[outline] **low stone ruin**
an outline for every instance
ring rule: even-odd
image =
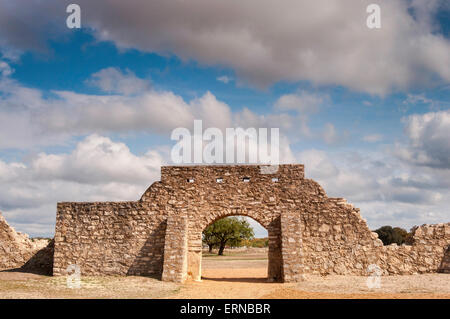
[[[39,273],[46,274],[51,274],[53,262],[53,251],[52,242],[49,244],[48,240],[43,239],[39,240],[33,240],[28,237],[28,235],[15,231],[15,229],[9,225],[0,212],[0,270],[13,269]]]

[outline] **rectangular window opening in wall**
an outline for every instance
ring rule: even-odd
[[[250,182],[250,178],[248,177],[244,177],[243,180],[243,182],[248,182],[246,183]]]
[[[192,178],[190,178],[186,180],[188,181],[186,182],[190,183],[194,183],[195,180]]]
[[[216,183],[222,183],[223,182],[223,178],[216,178]]]
[[[277,183],[279,182],[279,179],[277,177],[273,177],[275,178],[272,178],[272,182]]]

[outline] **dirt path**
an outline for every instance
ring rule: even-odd
[[[203,277],[202,282],[195,282],[191,281],[182,286],[177,294],[171,298],[186,298],[193,299],[216,298],[224,298],[247,299],[259,298],[266,294],[285,287],[285,284],[277,283],[267,283],[267,268],[263,267],[259,268],[223,268],[203,269]]]
[[[243,255],[242,257],[238,255],[218,257],[208,257],[203,259],[202,282],[188,282],[180,288],[179,292],[170,298],[190,298],[194,299],[211,298],[235,298],[239,299],[252,298],[283,299],[314,299],[321,298],[325,299],[336,298],[350,299],[387,298],[391,299],[408,298],[437,298],[450,299],[450,274],[432,274],[405,276],[390,276],[381,278],[381,288],[369,289],[367,285],[367,277],[361,276],[307,276],[305,281],[292,284],[268,283],[266,279],[267,273],[267,260],[264,255],[255,254],[250,257]]]

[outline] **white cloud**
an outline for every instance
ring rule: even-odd
[[[136,183],[140,184],[153,180],[158,175],[160,167],[163,161],[160,155],[154,151],[146,153],[144,156],[138,157],[131,153],[126,145],[122,143],[113,142],[108,138],[97,135],[92,135],[87,137],[82,141],[78,143],[75,149],[69,154],[62,154],[60,155],[39,153],[29,166],[38,179],[59,180],[65,180],[79,183],[98,184],[113,182],[131,184]]]
[[[284,111],[288,111],[292,110],[297,112],[301,114],[308,114],[317,113],[322,105],[329,100],[329,97],[325,95],[314,94],[304,91],[300,91],[299,93],[291,94],[287,94],[280,97],[275,103],[275,109]]]
[[[346,130],[338,131],[332,123],[326,123],[322,131],[321,136],[324,142],[329,145],[338,145],[343,143],[347,141],[349,137],[349,132]]]
[[[53,233],[57,202],[72,201],[110,201],[137,200],[151,183],[160,179],[160,169],[161,165],[169,162],[158,151],[151,151],[139,156],[133,154],[125,144],[113,141],[109,138],[97,135],[90,135],[78,143],[73,150],[68,153],[56,154],[40,153],[35,156],[29,157],[27,161],[17,163],[0,161],[0,209],[10,223],[19,230],[36,235],[49,235]],[[289,141],[282,136],[280,143],[280,157],[282,163],[292,163],[295,159],[289,147]]]
[[[162,157],[158,152],[150,151],[143,155],[139,156],[132,154],[126,145],[98,135],[91,135],[78,143],[72,152],[65,154],[51,154],[41,153],[25,162],[21,163],[7,163],[0,160],[0,209],[11,224],[21,231],[30,232],[34,235],[49,235],[53,233],[56,209],[56,203],[64,201],[106,201],[137,200],[151,183],[159,179],[160,168],[164,161]]]
[[[95,86],[108,93],[117,93],[126,95],[130,95],[143,92],[149,90],[150,86],[150,82],[137,77],[134,73],[127,69],[125,73],[116,68],[110,67],[101,70],[91,75],[91,78],[87,80],[87,83],[93,86]]]
[[[144,85],[144,81],[131,73],[124,74],[113,68],[108,68],[94,74],[89,78],[106,91],[120,91],[124,94],[97,95],[76,93],[71,91],[52,91],[54,97],[44,97],[41,90],[25,87],[7,76],[0,77],[0,102],[2,106],[0,110],[0,148],[26,149],[49,145],[58,145],[66,143],[75,137],[92,134],[127,133],[146,133],[159,134],[168,138],[172,130],[178,127],[192,128],[195,119],[203,120],[203,129],[214,127],[224,130],[228,127],[279,128],[281,135],[297,136],[295,138],[325,138],[326,143],[336,143],[342,141],[345,136],[337,132],[331,124],[326,125],[324,133],[311,132],[307,121],[311,113],[317,112],[322,104],[329,97],[309,93],[303,91],[290,97],[282,96],[274,106],[274,113],[257,114],[246,108],[233,112],[227,104],[219,100],[208,90],[203,96],[187,101],[170,91],[157,91]],[[127,88],[128,84],[142,81],[142,86],[134,85],[135,91]],[[113,76],[107,81],[102,81],[110,72]],[[293,116],[284,111],[293,110],[298,114]]]
[[[396,154],[402,159],[414,164],[438,168],[450,169],[450,111],[442,111],[438,112],[432,112],[420,115],[416,114],[408,117],[403,120],[405,123],[405,132],[408,138],[409,143],[407,147],[397,146]]]
[[[380,0],[376,3],[382,8],[382,29],[371,30],[366,27],[366,7],[373,1],[369,0],[341,1],[337,0],[287,0],[280,2],[269,0],[223,1],[198,0],[186,1],[169,0],[165,1],[98,1],[78,0],[78,4],[83,8],[83,26],[92,30],[99,40],[113,41],[119,48],[135,48],[143,51],[174,54],[184,59],[193,59],[207,65],[218,65],[233,68],[240,78],[260,86],[269,85],[278,81],[308,81],[321,85],[334,84],[373,94],[385,94],[393,90],[435,83],[435,78],[450,81],[450,41],[437,32],[434,14],[443,1],[432,2],[401,0]],[[13,6],[6,0],[0,2],[0,45],[22,49],[42,49],[48,36],[48,29],[52,28],[52,35],[69,31],[64,25],[64,3],[55,0],[43,2],[39,1]]]
[[[383,225],[393,225],[407,228],[425,223],[449,222],[448,208],[450,204],[450,172],[423,167],[419,169],[382,152],[376,151],[368,153],[356,152],[345,153],[341,152],[328,152],[312,149],[298,153],[297,162],[305,164],[306,176],[317,181],[322,185],[329,196],[334,197],[344,197],[351,203],[360,208],[362,216],[367,219],[370,227],[374,229]]]
[[[13,73],[13,69],[11,68],[9,64],[4,61],[0,60],[0,76],[9,76]]]
[[[405,146],[399,144],[395,145],[395,151],[390,152],[385,149],[376,149],[372,151],[328,152],[313,149],[301,152],[297,157],[298,161],[305,164],[307,176],[317,180],[324,188],[330,196],[344,197],[361,209],[361,213],[368,221],[370,226],[374,228],[384,225],[398,225],[406,228],[425,223],[449,222],[448,208],[450,204],[450,176],[449,157],[450,116],[448,111],[412,115],[404,119],[407,142]],[[365,140],[375,140],[370,137]]]
[[[225,76],[220,76],[216,78],[216,80],[224,83],[227,84],[232,81],[232,78],[228,76],[224,75]]]
[[[338,136],[335,128],[333,124],[331,123],[327,123],[323,132],[323,136],[324,140],[327,144],[331,144],[335,143],[338,139]]]
[[[206,92],[201,98],[195,99],[190,102],[190,106],[192,109],[193,116],[197,119],[203,119],[203,128],[213,127],[217,128],[224,129],[228,127],[232,127],[232,113],[230,107],[226,104],[220,101],[210,92]]]
[[[277,115],[278,119],[277,123],[284,122],[282,126],[287,133],[296,140],[304,139],[313,140],[320,140],[329,145],[333,145],[341,143],[347,140],[349,133],[346,131],[339,132],[332,123],[327,123],[321,128],[310,129],[309,120],[312,115],[322,110],[330,101],[330,97],[325,94],[312,93],[303,90],[296,93],[282,95],[274,104],[274,112],[285,112],[292,111],[296,114],[292,116],[285,113],[276,113],[272,115],[272,118],[268,117],[266,118],[273,120]]]
[[[372,135],[367,135],[362,138],[362,140],[366,142],[373,143],[379,142],[383,140],[383,135],[379,134],[370,134]]]
[[[132,95],[93,95],[83,94],[67,91],[53,91],[54,97],[44,98],[40,90],[25,87],[4,75],[0,80],[0,103],[2,107],[0,111],[0,148],[25,148],[46,145],[52,145],[64,143],[72,137],[94,133],[125,132],[144,132],[168,135],[175,127],[185,127],[190,128],[193,124],[194,119],[203,119],[206,125],[223,128],[230,126],[232,121],[232,113],[228,105],[217,100],[214,95],[208,92],[202,97],[187,102],[181,97],[169,91],[156,91],[151,89]],[[108,85],[112,87],[117,87],[125,80],[120,77],[114,77]],[[128,94],[132,92],[127,89]]]

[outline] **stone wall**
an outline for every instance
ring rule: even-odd
[[[424,226],[416,229],[414,246],[384,247],[377,234],[370,231],[359,210],[341,198],[329,198],[321,186],[314,181],[304,178],[304,165],[280,165],[277,171],[271,171],[262,166],[205,166],[161,167],[161,181],[153,183],[139,201],[118,203],[59,203],[58,207],[55,240],[54,275],[62,275],[69,264],[79,264],[82,274],[151,275],[162,276],[164,280],[183,281],[188,277],[201,280],[201,234],[206,227],[220,218],[237,215],[249,216],[257,221],[269,231],[268,274],[268,280],[299,281],[303,274],[350,274],[367,275],[368,265],[377,264],[385,274],[425,272],[437,271],[444,256],[444,249],[450,244],[447,225]]]
[[[450,243],[450,223],[445,224],[429,225],[423,225],[415,229],[414,234],[414,243],[410,246],[406,245],[398,246],[394,244],[389,246],[384,246],[378,251],[379,257],[379,266],[384,270],[384,274],[410,274],[435,272],[439,271],[444,260],[445,253]]]
[[[164,212],[154,211],[152,206],[142,202],[119,202],[115,203],[59,203],[57,209],[57,215],[55,235],[54,275],[64,275],[68,265],[75,264],[79,266],[83,274],[88,275],[160,275],[162,271],[166,220]]]
[[[45,240],[31,240],[27,235],[15,231],[13,227],[10,227],[0,212],[0,270],[7,269],[20,268],[41,249],[49,242]]]

